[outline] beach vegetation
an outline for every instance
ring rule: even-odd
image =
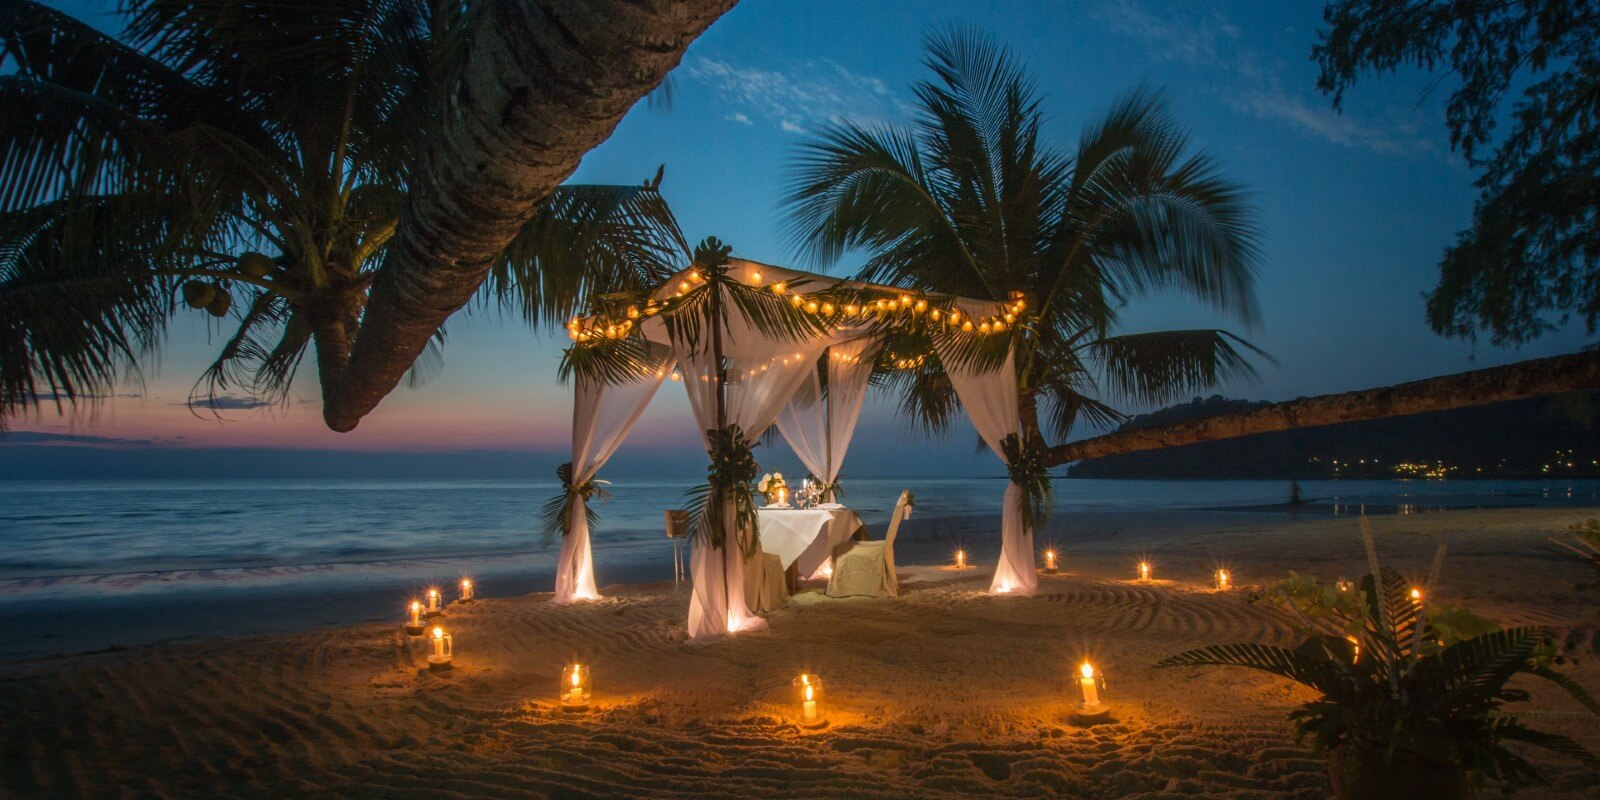
[[[315,364],[330,426],[346,431],[405,375],[417,381],[436,368],[444,343],[443,320],[465,304],[500,308],[533,324],[565,321],[592,291],[654,285],[687,252],[658,188],[662,174],[634,186],[558,186],[584,151],[605,136],[632,101],[652,89],[686,44],[732,0],[685,2],[668,24],[652,17],[661,10],[622,3],[591,4],[595,25],[558,42],[536,2],[498,4],[319,0],[290,4],[135,0],[119,5],[117,34],[108,34],[46,4],[20,0],[0,7],[0,170],[0,419],[47,403],[65,409],[98,398],[151,362],[175,319],[187,306],[209,319],[222,344],[191,393],[196,409],[215,409],[223,392],[282,402],[307,355]],[[565,129],[547,106],[564,101],[569,117],[590,101],[608,108]],[[506,100],[523,67],[540,73],[514,102]],[[616,57],[581,59],[571,53],[614,44]],[[591,89],[614,68],[628,74],[602,91]],[[648,36],[651,48],[630,48],[637,36]],[[550,69],[575,73],[554,81]],[[525,157],[546,147],[550,158]]]
[[[1492,781],[1506,788],[1545,784],[1545,776],[1512,745],[1535,746],[1596,768],[1600,760],[1572,739],[1529,727],[1504,707],[1529,699],[1528,690],[1510,684],[1520,675],[1552,682],[1590,713],[1600,715],[1600,703],[1558,668],[1567,660],[1544,630],[1525,627],[1505,629],[1470,610],[1417,600],[1410,582],[1393,570],[1376,569],[1356,585],[1328,585],[1297,573],[1266,588],[1262,598],[1291,612],[1306,638],[1292,649],[1255,643],[1214,645],[1181,653],[1160,661],[1159,667],[1229,666],[1258,670],[1289,679],[1318,694],[1289,714],[1299,734],[1327,756],[1331,786],[1340,798],[1367,800],[1461,797]]]
[[[1427,321],[1437,333],[1466,339],[1485,334],[1497,345],[1518,345],[1561,327],[1573,316],[1583,319],[1592,335],[1600,321],[1600,209],[1594,176],[1600,167],[1600,4],[1589,0],[1520,0],[1498,3],[1463,3],[1446,0],[1394,3],[1372,0],[1338,0],[1325,7],[1326,25],[1312,54],[1320,69],[1318,86],[1338,108],[1363,75],[1415,68],[1434,74],[1428,92],[1448,79],[1453,83],[1444,115],[1451,145],[1479,175],[1474,183],[1479,193],[1470,223],[1445,250],[1439,264],[1439,281],[1427,299]]]
[[[1010,303],[1020,297],[1027,309],[1007,333],[1016,355],[1023,433],[1011,447],[1044,451],[1046,435],[1061,441],[1079,427],[1102,428],[1121,422],[1125,404],[1161,405],[1211,387],[1228,378],[1250,378],[1259,350],[1224,328],[1127,332],[1121,322],[1126,306],[1159,291],[1188,296],[1247,326],[1257,318],[1255,288],[1260,262],[1253,208],[1244,187],[1226,178],[1214,158],[1194,150],[1160,90],[1140,86],[1118,99],[1085,129],[1075,149],[1057,149],[1042,138],[1045,111],[1033,78],[1009,50],[971,28],[953,27],[933,31],[924,40],[930,78],[914,84],[915,114],[907,123],[876,125],[844,121],[827,127],[804,144],[792,167],[784,206],[797,248],[825,268],[858,250],[867,256],[858,278],[926,292]],[[929,342],[907,336],[890,344],[909,368],[888,367],[879,380],[899,393],[901,412],[928,432],[946,432],[960,411],[946,365]],[[1005,351],[986,346],[953,356],[977,361]],[[1024,460],[1044,469],[1043,457]]]

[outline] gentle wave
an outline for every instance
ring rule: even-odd
[[[555,549],[539,531],[539,509],[560,487],[552,481],[354,481],[334,483],[247,481],[0,482],[0,580],[227,569],[291,569],[336,564],[476,557],[517,554],[535,564],[555,559]],[[1321,509],[1415,511],[1441,508],[1600,505],[1600,481],[1306,481],[1301,492]],[[1287,481],[1165,481],[1065,480],[1057,482],[1057,528],[1069,531],[1073,513],[1210,509],[1281,509],[1289,494]],[[846,501],[871,527],[880,528],[900,489],[913,489],[923,519],[998,515],[1003,480],[987,479],[845,480]],[[594,504],[602,519],[594,540],[596,549],[651,559],[671,558],[662,533],[662,510],[682,506],[686,482],[619,481],[611,486],[612,499]]]

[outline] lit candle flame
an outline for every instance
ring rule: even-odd
[[[575,664],[571,674],[571,681],[572,685],[575,689],[579,687],[581,681],[580,674],[581,666],[579,665]]]
[[[442,627],[436,626],[433,629],[433,635],[435,639],[442,639],[444,634]]]
[[[1080,672],[1083,677],[1087,679],[1092,679],[1094,676],[1094,669],[1089,661],[1084,661],[1080,667]]]
[[[1420,604],[1423,598],[1422,591],[1418,588],[1412,588],[1410,592],[1410,596],[1413,602]]]

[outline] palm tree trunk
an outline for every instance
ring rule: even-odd
[[[394,388],[441,324],[475,294],[491,264],[543,200],[574,171],[582,155],[608,137],[634,103],[658,85],[694,39],[734,4],[735,0],[510,0],[486,5],[468,39],[469,54],[458,79],[446,87],[436,129],[420,133],[428,138],[410,178],[410,197],[391,246],[390,263],[374,283],[366,315],[347,363],[324,368],[332,382],[324,385],[324,422],[335,431],[349,431]]]
[[[1233,414],[1226,414],[1170,425],[1120,432],[1052,447],[1047,460],[1052,466],[1118,454],[1241,437],[1261,433],[1423,413],[1568,392],[1600,389],[1600,352],[1587,351],[1417,381],[1388,387],[1298,399]]]

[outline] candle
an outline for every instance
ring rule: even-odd
[[[1052,548],[1045,551],[1045,571],[1052,573],[1057,570],[1057,564],[1056,553]]]
[[[786,487],[780,486],[776,491],[776,505],[782,506],[788,504],[788,491]]]
[[[966,566],[966,555],[964,549],[957,549],[955,556],[955,567],[958,569],[964,569]]]
[[[1079,684],[1084,707],[1094,707],[1100,704],[1094,669],[1089,662],[1085,660],[1080,668],[1080,674]]]
[[[460,601],[469,601],[474,598],[472,582],[470,578],[463,578],[460,582]]]
[[[1225,591],[1229,589],[1230,575],[1228,571],[1224,569],[1220,569],[1216,571],[1216,585],[1218,590]]]
[[[1145,561],[1141,561],[1138,565],[1139,580],[1146,581],[1150,580],[1150,575],[1151,569],[1149,563]]]
[[[426,612],[427,616],[432,617],[438,615],[440,611],[440,591],[435,587],[430,587],[427,592],[427,605]]]
[[[414,601],[410,604],[410,626],[417,627],[421,626],[422,607],[420,602]]]
[[[1423,599],[1423,594],[1420,588],[1413,587],[1410,591],[1410,597],[1414,604],[1421,606]]]
[[[436,659],[441,659],[445,656],[444,643],[444,633],[441,627],[436,626],[433,630],[433,654]]]

